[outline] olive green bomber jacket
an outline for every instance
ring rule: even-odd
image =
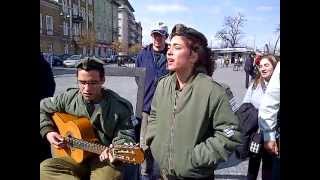
[[[103,94],[104,98],[95,109],[90,118],[88,111],[86,103],[82,96],[77,88],[70,88],[65,92],[61,94],[54,97],[48,98],[41,100],[40,105],[40,134],[44,137],[48,132],[57,130],[51,118],[53,112],[65,112],[73,115],[80,116],[88,117],[90,120],[96,132],[98,138],[102,144],[107,145],[113,143],[118,144],[122,144],[125,142],[134,142],[134,131],[131,119],[133,117],[133,111],[131,103],[125,99],[121,97],[116,93],[111,90],[107,89],[103,89]]]
[[[176,79],[175,74],[169,75],[159,81],[152,104],[146,135],[147,145],[151,145],[151,151],[155,159],[159,163],[162,173],[181,177],[189,177],[193,178],[210,177],[214,175],[213,171],[219,161],[226,160],[231,154],[240,142],[240,133],[238,124],[238,120],[231,109],[225,90],[222,86],[212,80],[209,76],[199,73],[182,90],[177,101],[175,112],[174,110]]]

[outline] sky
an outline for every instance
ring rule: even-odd
[[[150,33],[153,28],[159,22],[164,22],[168,27],[169,33],[170,33],[174,25],[180,23],[184,24],[189,27],[192,27],[201,32],[207,37],[209,46],[219,46],[220,41],[215,38],[215,34],[223,28],[224,18],[228,16],[236,16],[239,12],[245,16],[246,21],[242,29],[244,36],[240,42],[245,45],[262,49],[266,43],[275,44],[278,34],[276,31],[280,24],[280,0],[160,0],[128,0],[135,11],[134,14],[136,22],[141,22],[142,27],[143,45],[151,43],[151,38]]]

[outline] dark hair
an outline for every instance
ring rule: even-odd
[[[77,69],[77,75],[78,77],[78,72],[80,69],[83,70],[87,71],[94,70],[98,71],[99,73],[100,78],[103,78],[105,75],[105,71],[103,65],[104,64],[101,60],[94,58],[88,57],[86,58],[81,60],[77,66],[76,65]]]
[[[171,34],[170,35],[170,40],[175,36],[182,36],[189,40],[188,46],[189,44],[190,49],[198,54],[198,59],[195,65],[195,71],[198,72],[202,72],[210,76],[212,76],[214,69],[214,64],[210,58],[211,54],[211,50],[206,46],[208,46],[207,39],[203,34],[192,28],[186,26],[182,24],[176,24],[172,30]]]
[[[257,65],[260,65],[260,63],[262,59],[266,59],[270,62],[273,67],[274,70],[276,66],[278,62],[279,61],[275,58],[276,57],[270,54],[266,54],[266,55],[261,56],[259,62],[258,60]],[[255,89],[259,83],[263,83],[260,72],[260,69],[257,74],[257,75],[254,80],[253,89]]]

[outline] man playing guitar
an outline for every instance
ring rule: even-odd
[[[52,115],[57,112],[64,113],[79,117],[85,117],[90,119],[91,124],[99,143],[107,147],[99,156],[91,156],[80,163],[68,156],[51,158],[44,160],[40,165],[40,179],[81,179],[85,176],[95,180],[114,179],[121,179],[123,175],[121,171],[122,167],[117,158],[112,155],[111,151],[114,145],[121,145],[125,143],[134,143],[134,129],[132,124],[133,110],[131,103],[114,92],[108,89],[103,88],[105,77],[103,62],[94,58],[87,58],[80,61],[77,67],[77,75],[78,88],[69,88],[62,94],[49,98],[43,99],[40,103],[40,134],[46,139],[56,148],[65,148],[66,144],[64,138],[59,132],[57,127],[52,118]]]

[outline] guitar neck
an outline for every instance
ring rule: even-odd
[[[69,147],[80,149],[90,152],[98,154],[100,154],[108,147],[103,145],[91,142],[86,141],[72,137],[66,137],[65,140],[67,143]]]

